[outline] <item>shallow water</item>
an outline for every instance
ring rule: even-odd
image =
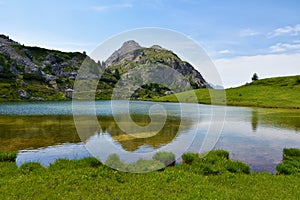
[[[115,101],[114,107],[121,106],[112,113],[111,101],[97,101],[95,105],[98,125],[96,126],[86,123],[81,124],[85,133],[78,136],[72,114],[72,102],[11,103],[0,104],[0,150],[18,150],[17,165],[30,161],[37,161],[47,166],[59,158],[79,159],[91,155],[84,147],[96,149],[96,145],[100,143],[106,148],[106,152],[114,152],[115,147],[123,152],[121,158],[129,161],[137,160],[130,154],[143,155],[156,150],[170,149],[180,152],[184,151],[203,152],[210,145],[205,146],[204,141],[207,135],[213,135],[212,139],[219,138],[214,148],[229,150],[231,158],[248,163],[253,171],[267,171],[273,173],[276,165],[281,161],[283,148],[288,147],[300,148],[300,110],[226,107],[226,116],[224,122],[222,115],[225,107],[194,104],[187,104],[159,103],[165,109],[168,116],[162,129],[156,134],[156,129],[161,120],[154,121],[159,118],[161,109],[154,111],[152,122],[149,116],[149,108],[158,103],[147,102],[130,102],[130,111],[133,121],[142,128],[151,123],[155,126],[146,128],[142,135],[140,128],[133,130],[129,123],[123,109],[124,101]],[[101,143],[102,139],[111,142],[112,146],[107,146],[107,143]],[[100,153],[98,157],[105,160],[108,156]],[[218,132],[223,125],[220,138]],[[130,127],[133,134],[127,134]],[[213,115],[222,117],[212,118]],[[139,130],[137,136],[134,131]]]

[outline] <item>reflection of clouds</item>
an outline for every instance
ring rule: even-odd
[[[182,132],[188,129],[192,126],[195,124],[192,121],[185,118],[182,119],[178,116],[171,116],[167,117],[166,121],[163,127],[159,126],[162,124],[155,122],[151,122],[153,130],[151,129],[146,129],[142,132],[135,132],[139,135],[132,134],[134,133],[129,134],[125,131],[121,129],[118,125],[123,124],[122,126],[127,126],[132,132],[130,124],[126,124],[126,115],[119,115],[117,119],[125,119],[125,121],[122,121],[117,124],[114,117],[99,117],[99,123],[101,127],[101,132],[109,135],[110,140],[106,137],[102,138],[111,142],[117,142],[121,145],[120,147],[127,151],[134,152],[142,146],[146,145],[155,149],[165,145],[177,139],[178,136],[182,134]],[[132,115],[133,122],[142,126],[140,127],[147,127],[150,121],[148,115],[136,115]],[[95,136],[95,132],[91,130],[90,134],[86,134],[84,138],[86,142]],[[146,135],[150,137],[137,137],[137,136]],[[157,131],[157,127],[161,129]]]

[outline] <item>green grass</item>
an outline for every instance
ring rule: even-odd
[[[292,148],[288,149],[286,147],[283,151],[283,160],[281,164],[278,164],[276,168],[277,174],[283,174],[287,175],[296,174],[300,174],[300,150],[295,148]]]
[[[207,156],[202,158],[195,154],[193,162],[189,164],[184,163],[173,167],[168,167],[161,171],[157,171],[149,173],[135,174],[122,172],[114,170],[102,164],[94,158],[87,158],[82,160],[72,161],[63,159],[58,161],[47,168],[43,168],[40,164],[34,163],[23,164],[19,169],[13,162],[0,162],[0,199],[297,199],[300,195],[300,187],[299,174],[275,176],[267,173],[247,173],[240,171],[235,171],[231,169],[243,169],[244,165],[236,164],[238,161],[230,161],[227,157],[229,152],[221,151],[212,151]],[[206,174],[200,173],[202,168],[208,168],[214,166],[213,170],[220,170],[220,173],[217,174],[212,171]],[[219,165],[226,162],[232,163],[229,165]]]
[[[190,165],[190,170],[196,173],[204,175],[216,175],[228,173],[233,173],[237,174],[239,173],[246,174],[250,174],[250,167],[244,163],[237,161],[229,160],[229,154],[227,151],[221,150],[216,150],[208,153],[209,154],[200,155],[193,153],[189,153],[182,155],[183,163]]]
[[[278,77],[259,80],[253,82],[239,87],[226,89],[226,99],[223,90],[203,89],[199,89],[176,94],[154,99],[155,101],[159,101],[178,102],[178,99],[183,102],[190,102],[197,103],[191,100],[194,94],[196,94],[198,103],[209,104],[219,104],[224,105],[260,107],[277,108],[300,108],[300,76]]]
[[[16,156],[17,156],[16,152],[12,152],[0,151],[0,162],[15,162]]]

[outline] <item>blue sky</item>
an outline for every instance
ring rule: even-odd
[[[77,0],[28,0],[24,1],[18,0],[0,0],[1,17],[0,28],[0,33],[8,35],[13,39],[23,44],[67,51],[85,51],[90,52],[100,43],[121,32],[136,28],[149,27],[157,27],[171,29],[182,33],[194,39],[204,48],[215,64],[223,80],[224,86],[229,87],[240,85],[250,81],[251,76],[256,71],[261,78],[267,77],[300,74],[300,4],[298,0],[275,1],[264,0],[243,1],[183,0],[174,1],[168,0],[125,0],[117,1]]]

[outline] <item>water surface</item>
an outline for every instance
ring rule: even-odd
[[[198,151],[203,142],[212,114],[212,106],[195,104],[189,104],[190,116],[182,118],[179,104],[167,103],[159,103],[167,109],[169,115],[163,128],[156,134],[150,137],[142,138],[133,137],[120,129],[111,113],[111,101],[97,101],[96,106],[96,115],[101,129],[92,130],[87,123],[87,135],[80,138],[77,134],[72,115],[72,102],[13,103],[6,103],[0,104],[0,150],[19,150],[17,161],[18,165],[30,161],[37,161],[47,166],[58,158],[80,159],[91,155],[85,148],[84,143],[91,144],[99,139],[103,135],[110,140],[119,148],[126,152],[142,153],[160,149],[170,145],[178,145],[177,141],[193,143],[187,151]],[[281,161],[283,148],[290,147],[300,148],[300,111],[296,110],[231,107],[227,107],[226,116],[221,136],[214,148],[228,150],[232,159],[243,161],[249,164],[253,171],[266,171],[274,173],[275,166]],[[131,102],[130,107],[132,120],[140,126],[147,126],[151,121],[149,114],[149,108],[156,103],[148,102]],[[222,118],[211,123],[223,123]],[[194,114],[197,109],[200,113]],[[117,103],[122,106],[122,101]],[[122,117],[122,112],[117,114]],[[193,137],[196,130],[196,138]],[[176,146],[178,150],[182,146]],[[196,115],[199,119],[195,120]]]

